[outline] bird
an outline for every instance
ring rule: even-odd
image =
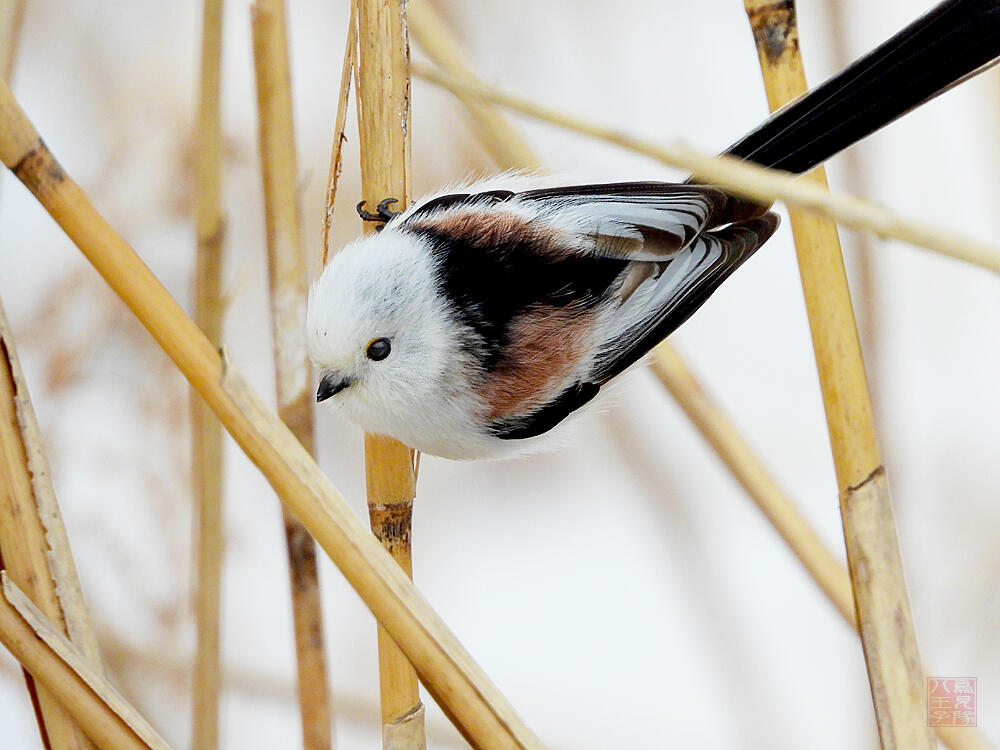
[[[427,195],[402,211],[392,211],[393,198],[385,198],[374,213],[357,204],[362,219],[378,223],[378,231],[350,243],[336,253],[310,289],[306,318],[308,351],[319,375],[317,402],[331,401],[367,432],[388,435],[423,453],[459,460],[493,458],[532,450],[571,417],[582,413],[613,380],[643,361],[647,354],[698,310],[719,286],[772,236],[780,222],[769,207],[701,183],[637,182],[554,186],[538,175],[504,174]],[[794,173],[805,172],[997,60],[1000,50],[1000,6],[993,0],[946,0],[848,68],[776,113],[724,153],[761,165]]]

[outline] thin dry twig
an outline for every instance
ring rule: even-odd
[[[0,598],[0,640],[44,688],[49,691],[90,740],[105,750],[171,750],[168,746],[137,711],[122,698],[94,665],[91,658],[81,653],[63,634],[61,628],[50,620],[4,572],[0,576],[2,580],[2,594]]]
[[[73,638],[94,668],[100,668],[97,644],[84,604],[77,574],[41,445],[41,439],[5,313],[0,304],[0,474],[4,479],[0,486],[0,563],[14,583],[22,587],[45,615],[65,634]],[[46,688],[35,684],[29,676],[28,686],[45,746],[53,750],[83,750],[92,746]]]
[[[224,539],[224,526],[222,510],[223,478],[223,435],[221,425],[196,391],[192,388],[190,400],[192,440],[192,479],[195,508],[195,605],[197,650],[194,663],[192,744],[193,750],[215,750],[218,746],[219,718],[219,697],[221,681],[220,628],[220,596]],[[196,230],[197,243],[194,288],[194,319],[215,346],[220,347],[224,316],[223,296],[221,286],[222,255],[225,226],[221,205],[222,138],[220,104],[220,85],[223,0],[204,0],[196,166],[197,223]]]
[[[467,739],[483,750],[543,747],[396,564],[360,520],[275,413],[268,409],[234,366],[224,360],[204,334],[186,314],[123,238],[102,218],[82,190],[56,161],[4,82],[0,84],[0,159],[11,169],[126,304],[210,406],[245,453],[255,463],[284,502],[306,526],[385,629],[416,667],[424,684]]]
[[[409,125],[410,109],[409,53],[405,0],[358,0],[358,38],[360,46],[357,71],[358,120],[360,139],[362,195],[371,207],[388,197],[397,199],[394,208],[405,209],[410,193]],[[405,445],[385,436],[365,434],[365,460],[368,506],[372,530],[406,574],[412,577],[411,546],[412,513],[416,482],[412,453]],[[420,700],[416,671],[384,628],[379,627],[378,638],[383,747],[387,750],[423,750],[426,745],[423,707]],[[366,231],[375,231],[370,222]]]
[[[837,477],[850,574],[882,750],[933,748],[936,740],[925,719],[924,681],[900,557],[888,484],[879,454],[863,362],[836,226],[831,220],[792,209],[790,215]],[[806,91],[794,5],[791,1],[776,6],[766,0],[744,0],[757,45],[769,105],[772,112]],[[805,177],[824,190],[826,186],[825,171],[820,167]]]
[[[269,290],[274,348],[278,414],[303,446],[313,453],[313,402],[310,391],[310,368],[305,339],[306,263],[297,193],[297,167],[284,0],[259,0],[252,7],[252,24],[259,121],[259,135],[267,233]],[[302,524],[283,507],[283,513],[290,579],[297,664],[299,706],[304,750],[329,750],[332,741],[330,696],[327,680],[322,616],[315,544]]]
[[[1000,248],[959,232],[915,219],[902,217],[882,207],[842,193],[833,193],[817,185],[777,170],[768,169],[728,156],[711,156],[680,144],[663,145],[631,136],[615,128],[592,123],[487,85],[446,75],[432,67],[414,63],[411,70],[414,74],[448,90],[495,103],[533,118],[632,150],[668,165],[689,171],[700,180],[720,186],[735,194],[769,203],[779,200],[790,206],[833,219],[848,226],[872,232],[881,237],[895,239],[940,253],[1000,273]]]
[[[342,171],[342,156],[343,144],[346,140],[345,131],[351,85],[357,62],[357,1],[352,0],[342,69],[330,167],[327,186],[326,199],[322,237],[321,268],[328,262],[330,251],[330,234],[332,226],[338,182]]]

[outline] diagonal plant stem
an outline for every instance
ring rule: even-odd
[[[540,750],[544,747],[366,527],[279,418],[267,408],[236,368],[224,359],[122,237],[102,218],[81,188],[56,161],[4,82],[0,82],[0,159],[30,191],[139,320],[205,400],[244,452],[258,467],[289,509],[303,522],[388,633],[412,662],[425,686],[472,745],[483,750]]]
[[[934,251],[1000,273],[1000,248],[954,230],[944,228],[910,217],[902,217],[882,207],[843,193],[835,193],[782,171],[764,168],[730,156],[712,156],[680,144],[663,144],[634,137],[614,127],[596,124],[485,84],[447,75],[430,66],[413,63],[412,73],[452,92],[492,102],[532,118],[620,146],[671,166],[687,170],[699,180],[719,186],[735,194],[765,203],[780,201],[813,214],[830,217],[843,224]]]
[[[63,629],[51,621],[9,577],[6,572],[0,572],[2,587],[0,594],[0,640],[44,688],[59,702],[89,739],[105,750],[171,750],[137,711],[123,699],[105,678],[90,656],[84,654],[65,637]],[[93,747],[87,741],[85,747]]]
[[[220,594],[224,551],[223,482],[223,432],[220,424],[195,389],[190,396],[192,481],[195,507],[194,522],[196,577],[194,599],[197,643],[192,690],[192,746],[194,750],[216,750],[219,742],[219,697],[221,685],[220,626]],[[196,231],[197,242],[194,287],[194,319],[215,347],[220,347],[224,314],[224,299],[221,288],[222,257],[225,226],[221,205],[222,138],[220,104],[220,85],[223,6],[222,0],[203,0],[202,38],[199,107],[196,136],[196,192],[197,208]]]
[[[359,54],[356,72],[361,161],[362,196],[373,207],[386,198],[396,198],[399,211],[405,209],[410,194],[410,150],[409,129],[410,107],[409,54],[405,0],[357,0]],[[365,434],[365,471],[371,529],[406,574],[412,577],[412,516],[416,485],[416,472],[411,449],[386,436]],[[378,639],[383,750],[421,750],[425,749],[424,710],[420,700],[416,671],[385,629],[379,626]],[[375,231],[370,223],[365,230]]]
[[[833,221],[791,209],[790,215],[836,470],[848,560],[856,610],[882,748],[886,750],[914,750],[935,747],[934,733],[927,726],[924,704],[924,681],[900,556],[888,484],[879,454],[864,367],[837,231]],[[806,90],[793,0],[777,6],[765,0],[744,0],[755,37],[770,108],[774,111]],[[805,177],[825,189],[825,171],[820,167]]]
[[[268,269],[278,413],[304,447],[313,453],[313,406],[309,360],[305,343],[306,263],[296,185],[297,168],[284,0],[259,0],[252,7],[252,24],[259,119],[259,136],[267,231]],[[307,530],[287,509],[283,509],[295,636],[300,716],[305,750],[329,750],[332,742],[330,697],[326,674],[323,626],[315,545]]]
[[[72,637],[93,667],[100,669],[97,642],[85,609],[75,566],[41,446],[41,439],[5,313],[0,304],[0,478],[0,564],[13,582],[21,587],[45,616],[65,635]],[[44,746],[50,750],[85,750],[92,745],[45,686],[35,684],[31,676],[26,676]]]

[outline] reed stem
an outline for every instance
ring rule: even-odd
[[[268,270],[278,414],[303,446],[313,453],[313,400],[311,396],[311,374],[305,339],[306,263],[297,193],[297,164],[284,0],[258,0],[252,7],[252,24],[259,123],[259,136],[267,232]],[[322,616],[315,543],[301,523],[283,507],[283,514],[289,569],[297,667],[299,708],[305,750],[328,750],[332,744],[330,695],[327,680]]]
[[[195,587],[196,649],[193,683],[192,746],[194,750],[216,750],[219,743],[219,697],[221,682],[220,627],[220,594],[224,551],[223,482],[223,432],[218,420],[193,388],[190,397],[192,441],[192,477],[195,508]],[[224,307],[221,285],[225,223],[221,207],[221,166],[222,140],[220,104],[220,83],[223,7],[222,0],[204,0],[199,103],[196,137],[196,192],[197,208],[196,231],[197,243],[194,288],[194,320],[215,347],[221,346]]]
[[[924,681],[901,562],[887,479],[880,460],[865,372],[836,225],[828,219],[791,209],[790,216],[837,476],[848,561],[861,639],[866,661],[882,750],[912,750],[935,747],[934,734],[926,723]],[[793,0],[776,5],[765,0],[744,0],[755,38],[769,105],[772,111],[807,91]],[[818,168],[804,178],[826,189],[824,169]]]
[[[358,116],[360,139],[362,196],[370,207],[389,197],[397,199],[394,209],[404,210],[410,195],[409,94],[409,42],[407,37],[405,0],[358,0],[358,25],[359,55],[357,68]],[[416,480],[412,451],[401,443],[382,435],[365,435],[366,484],[370,521],[374,533],[406,574],[412,577],[412,512]],[[378,636],[383,745],[384,750],[423,750],[426,745],[423,714],[416,672],[389,634],[380,626]],[[370,223],[365,230],[375,231]]]

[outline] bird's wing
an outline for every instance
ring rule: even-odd
[[[546,219],[556,226],[581,235],[587,240],[580,248],[585,252],[603,257],[637,261],[663,261],[672,257],[693,241],[701,232],[732,220],[725,218],[730,196],[718,188],[707,186],[649,182],[636,182],[577,186],[536,190],[515,194],[516,203],[538,210],[540,219]]]
[[[591,376],[593,382],[603,384],[630,367],[689,318],[727,278],[773,234],[778,224],[778,215],[768,212],[758,218],[731,224],[723,228],[705,232],[667,261],[655,264],[634,264],[633,271],[648,275],[640,281],[615,312],[607,316],[600,347]],[[652,266],[656,272],[650,273],[641,266]]]

